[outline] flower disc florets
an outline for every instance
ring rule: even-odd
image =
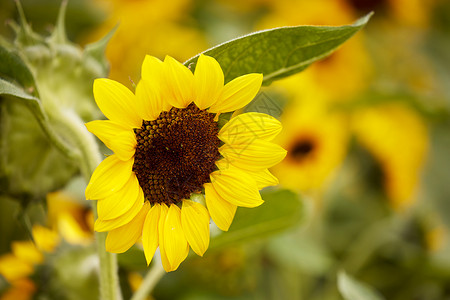
[[[216,168],[215,163],[220,157],[219,151],[218,126],[214,119],[215,114],[209,113],[205,110],[201,110],[193,103],[184,109],[173,108],[169,111],[163,111],[155,121],[143,121],[141,128],[135,130],[137,144],[133,169],[143,190],[145,198],[152,203],[164,203],[168,205],[179,202],[184,199],[189,199],[191,193],[201,192],[204,183],[210,182],[210,175]]]

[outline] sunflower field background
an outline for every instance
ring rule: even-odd
[[[84,121],[102,118],[91,93],[94,78],[107,77],[118,81],[133,90],[139,79],[142,61],[147,54],[163,59],[169,55],[182,62],[218,44],[256,31],[284,26],[311,25],[346,26],[374,11],[367,24],[334,52],[298,73],[266,85],[243,111],[269,114],[281,121],[283,129],[274,142],[287,150],[286,158],[270,170],[279,180],[279,185],[261,190],[265,203],[254,209],[239,208],[228,232],[211,229],[211,244],[202,258],[191,254],[177,271],[161,274],[150,294],[132,296],[146,281],[147,266],[143,251],[139,244],[117,256],[120,285],[124,299],[260,299],[357,300],[361,299],[426,300],[450,299],[450,55],[450,2],[443,0],[250,0],[246,1],[164,0],[71,0],[67,2],[48,0],[0,0],[0,235],[0,299],[85,299],[99,299],[99,263],[93,231],[94,214],[85,198],[86,166],[74,164],[70,158],[80,154],[70,146],[78,139],[56,139],[72,129],[60,125],[48,132],[46,116],[30,101],[36,98],[35,81],[39,84],[40,97],[47,99],[43,107],[51,120],[78,119]],[[19,58],[25,56],[36,71],[32,74]],[[19,83],[23,90],[18,91],[10,82]],[[102,153],[108,153],[108,149],[98,141]]]

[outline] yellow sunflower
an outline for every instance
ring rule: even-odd
[[[218,62],[212,57],[200,55],[194,73],[176,60],[167,56],[163,62],[154,57],[146,56],[142,68],[142,76],[134,94],[121,84],[107,79],[97,79],[94,83],[94,96],[98,106],[109,120],[98,120],[86,124],[87,128],[108,146],[114,153],[103,161],[94,172],[86,189],[86,199],[97,199],[98,217],[93,228],[99,232],[109,231],[106,241],[106,249],[111,252],[121,253],[129,249],[141,237],[148,265],[159,246],[163,266],[166,271],[175,271],[186,257],[190,248],[201,257],[209,246],[209,227],[210,217],[221,230],[228,230],[238,206],[255,207],[263,203],[259,191],[262,187],[278,184],[277,180],[267,169],[282,160],[286,154],[285,150],[270,141],[281,131],[281,124],[271,116],[259,113],[247,113],[234,117],[220,129],[217,122],[219,114],[234,111],[248,104],[259,91],[262,81],[262,74],[249,74],[236,78],[224,85],[224,75]]]

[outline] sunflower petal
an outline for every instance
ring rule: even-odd
[[[220,170],[213,172],[210,176],[212,184],[217,193],[229,202],[237,206],[250,207],[255,207],[261,205],[263,202],[255,181],[250,175],[236,168],[230,168],[225,170]]]
[[[142,235],[142,241],[144,250],[145,258],[146,256],[147,265],[149,265],[159,244],[158,233],[158,226],[161,215],[161,204],[155,204],[149,211],[145,219]]]
[[[258,187],[258,189],[261,189],[268,186],[274,186],[278,184],[279,182],[277,178],[267,169],[256,171],[242,170],[241,168],[241,171],[245,171],[245,173],[249,174],[255,181]],[[225,170],[229,168],[237,168],[231,164],[225,159],[222,159],[215,162],[216,166],[221,170]]]
[[[250,142],[256,139],[262,139],[268,141],[272,140],[277,135],[281,132],[282,126],[280,122],[272,116],[262,113],[250,112],[252,113],[245,113],[233,118],[221,128],[218,136],[224,143],[232,143],[239,140]]]
[[[193,90],[194,76],[190,70],[186,67],[171,57],[166,55],[164,62],[164,67],[163,71],[164,77],[162,84],[162,88],[164,96],[171,105],[178,108],[184,108],[188,106],[193,100]]]
[[[164,241],[164,225],[167,217],[168,209],[167,205],[163,203],[163,204],[160,205],[160,216],[158,224],[158,238],[159,246],[163,268],[168,272],[171,271],[171,267],[165,250]]]
[[[85,125],[89,131],[95,135],[109,148],[111,148],[111,142],[114,138],[114,137],[122,132],[131,130],[126,128],[121,125],[109,120],[96,120],[86,123]]]
[[[201,109],[205,109],[209,107],[216,102],[222,91],[224,84],[224,76],[221,68],[218,62],[212,57],[206,56],[202,54],[198,58],[197,64],[194,75],[195,104]]]
[[[109,231],[122,226],[128,223],[138,214],[142,207],[144,203],[144,195],[142,189],[139,189],[138,197],[136,201],[134,201],[133,206],[125,213],[118,217],[114,219],[97,219],[94,225],[94,230],[98,232],[102,232]]]
[[[132,174],[132,167],[134,163],[134,158],[127,161],[122,161],[115,155],[111,155],[102,161],[97,167],[93,173],[89,182],[86,188],[85,195],[87,200],[101,199],[105,198],[121,189],[128,180]]]
[[[210,237],[209,225],[210,217],[208,212],[206,208],[202,204],[189,200],[184,200],[182,205],[181,214],[181,223],[187,240],[193,251],[201,257],[207,249],[209,245]]]
[[[150,205],[148,202],[143,205],[141,209],[135,217],[128,223],[120,227],[110,231],[107,236],[105,246],[108,252],[118,253],[122,253],[126,251],[135,244],[137,240],[141,237],[142,233],[143,226],[145,218],[150,207]]]
[[[136,144],[137,144],[135,132],[131,131],[125,131],[117,134],[110,142],[110,148],[117,156],[120,160],[125,161],[129,160],[135,153]]]
[[[107,118],[127,128],[137,128],[141,126],[142,120],[138,114],[137,111],[135,96],[131,91],[121,84],[112,80],[104,78],[95,79],[93,89],[95,101],[100,109]]]
[[[108,220],[117,218],[124,214],[133,206],[134,202],[139,200],[138,198],[139,190],[141,189],[137,178],[135,175],[132,175],[125,185],[121,189],[115,193],[104,199],[99,200],[97,203],[98,219]]]
[[[236,205],[230,203],[222,198],[216,191],[211,183],[207,183],[204,185],[205,189],[205,194],[206,204],[211,217],[214,222],[221,230],[226,231],[228,230],[234,217],[237,207]]]
[[[234,111],[243,107],[249,103],[256,95],[261,87],[263,76],[262,74],[251,73],[236,78],[225,85],[223,89],[222,93],[218,100],[210,107],[209,111],[213,113],[221,113]]]
[[[170,267],[170,269],[165,271],[172,271],[177,269],[180,264],[187,256],[189,247],[181,223],[181,211],[179,207],[175,204],[171,204],[168,210],[166,218],[164,224],[163,232],[164,238],[164,247]]]
[[[219,151],[228,162],[239,168],[251,171],[259,171],[273,166],[283,160],[286,155],[287,151],[280,146],[271,142],[266,141],[264,140],[256,139],[248,143],[244,141],[236,141],[235,143],[225,144],[219,148]]]

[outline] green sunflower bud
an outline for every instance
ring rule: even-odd
[[[14,42],[6,42],[3,38],[0,48],[0,141],[0,191],[14,197],[25,204],[34,199],[43,199],[47,193],[63,186],[79,169],[75,162],[76,157],[80,155],[79,142],[65,122],[70,117],[80,124],[99,117],[101,114],[94,103],[92,95],[92,86],[95,78],[107,76],[108,65],[104,55],[104,51],[112,32],[100,41],[82,48],[68,41],[65,32],[64,25],[66,2],[62,4],[57,23],[51,35],[46,37],[36,34],[26,22],[22,8],[17,1],[21,24],[9,23],[17,35]]]

